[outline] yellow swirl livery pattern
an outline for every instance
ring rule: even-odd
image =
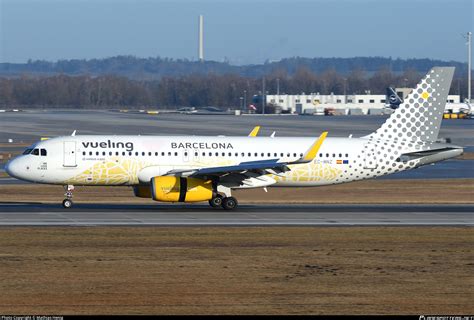
[[[157,165],[149,161],[141,161],[134,159],[116,159],[112,158],[111,160],[98,162],[86,170],[70,179],[66,181],[69,184],[83,185],[87,184],[92,185],[135,185],[139,183],[138,178],[138,174],[142,169],[153,165]],[[342,170],[331,165],[311,162],[312,163],[295,165],[290,166],[291,171],[287,172],[282,176],[269,175],[278,182],[329,182],[333,181],[340,175]],[[203,161],[195,161],[187,163],[191,167],[222,166],[231,165],[232,161],[219,161],[219,163]]]

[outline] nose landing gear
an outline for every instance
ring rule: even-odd
[[[72,201],[74,186],[72,185],[66,185],[68,186],[64,186],[65,191],[66,191],[64,195],[65,195],[66,199],[64,199],[62,203],[63,207],[68,209],[72,207],[73,205],[73,201]]]

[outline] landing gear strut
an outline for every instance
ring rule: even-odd
[[[66,191],[64,195],[65,195],[66,199],[64,199],[62,203],[63,207],[68,209],[72,207],[73,205],[73,201],[72,201],[74,186],[72,185],[66,185],[68,186],[64,186],[65,191]]]

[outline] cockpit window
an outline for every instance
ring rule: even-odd
[[[32,152],[32,154],[38,156],[39,154],[39,149],[34,149]]]
[[[33,149],[26,149],[23,153],[23,155],[26,155],[31,153]]]
[[[41,149],[40,152],[41,152],[41,156],[47,156],[47,152],[46,149]]]

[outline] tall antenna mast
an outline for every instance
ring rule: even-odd
[[[468,32],[467,34],[467,38],[468,42],[467,41],[468,49],[468,98],[468,103],[472,102],[471,101],[471,60],[472,36],[472,32]]]
[[[203,15],[200,15],[199,18],[199,46],[198,53],[199,59],[202,63],[204,61],[204,57],[203,38]]]

